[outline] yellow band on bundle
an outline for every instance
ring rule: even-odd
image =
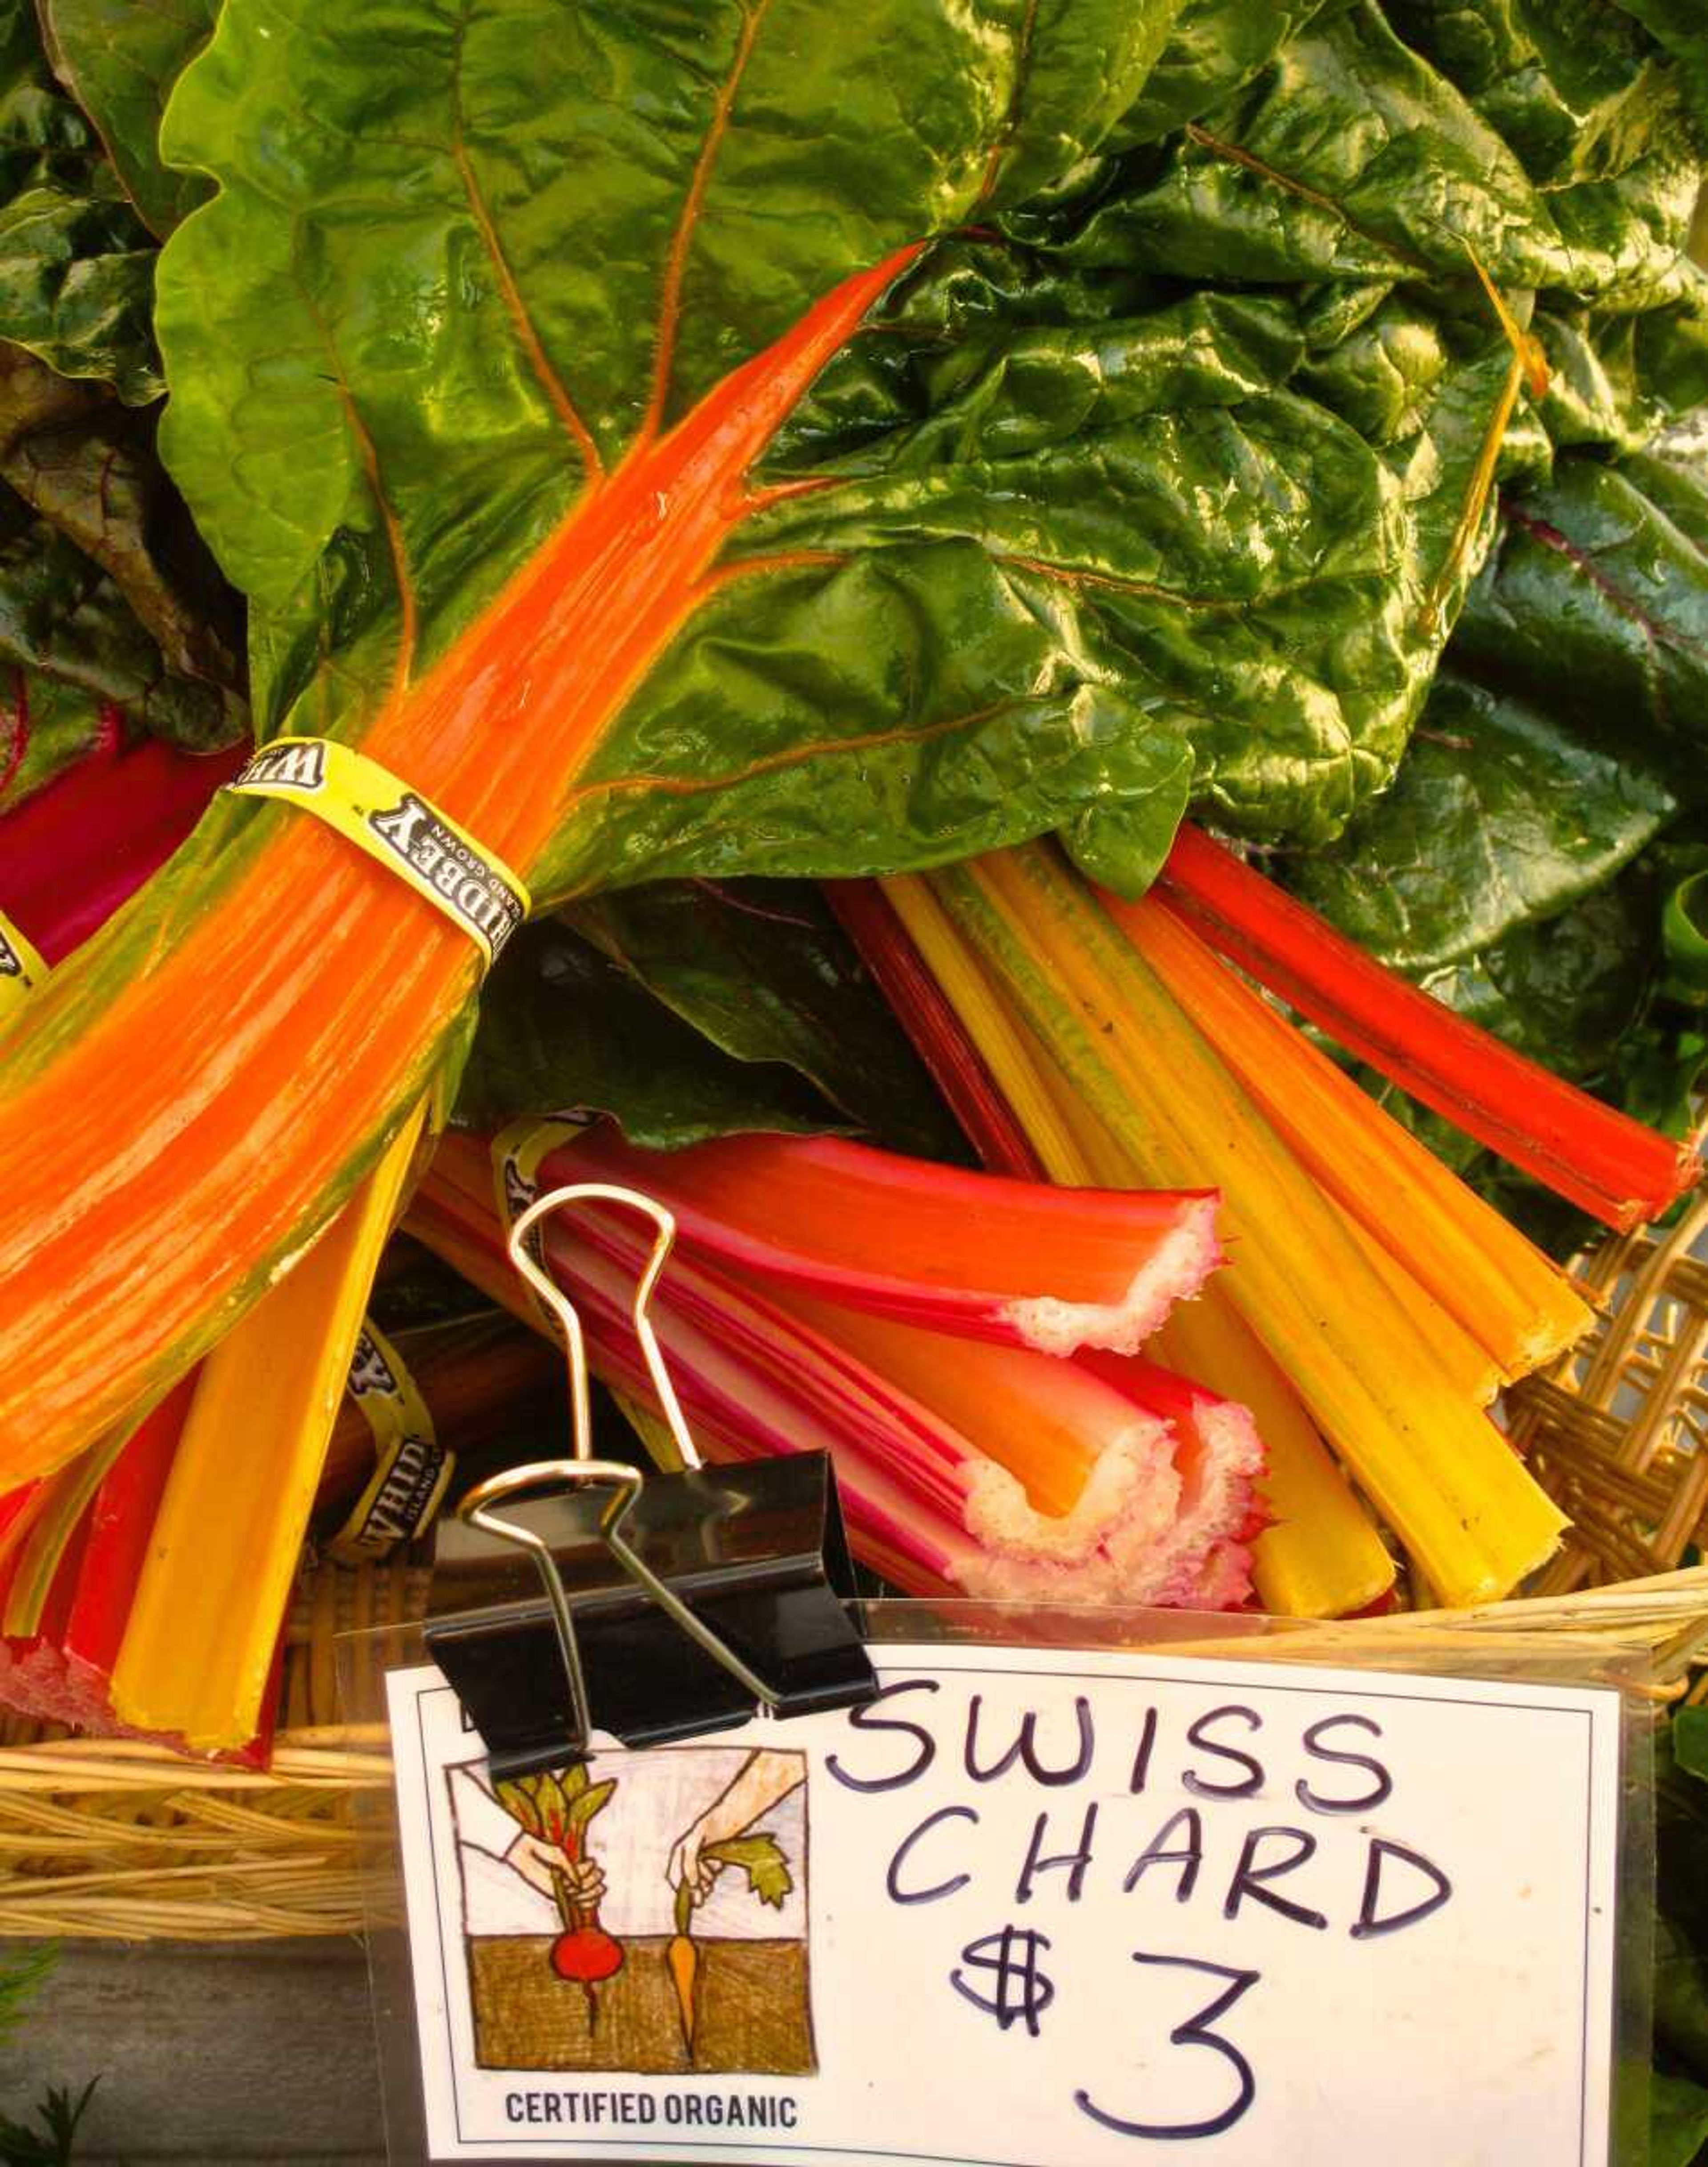
[[[437,1513],[454,1474],[455,1454],[437,1441],[431,1412],[397,1349],[369,1319],[362,1327],[346,1388],[368,1423],[378,1453],[375,1471],[339,1532],[325,1544],[325,1553],[338,1562],[352,1566],[378,1558],[422,1534]]]
[[[270,797],[304,807],[399,877],[477,942],[488,967],[530,913],[531,901],[524,883],[493,854],[424,797],[365,755],[330,739],[281,736],[262,748],[225,789],[236,794]]]
[[[3,1019],[14,1006],[19,1005],[45,980],[48,967],[32,944],[13,924],[0,912],[0,1019]]]

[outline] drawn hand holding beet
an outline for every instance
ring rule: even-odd
[[[497,1783],[494,1793],[522,1831],[505,1854],[506,1863],[556,1902],[563,1929],[549,1952],[549,1961],[558,1979],[581,1985],[586,1995],[590,2027],[597,2024],[596,1984],[616,1974],[625,1962],[622,1945],[600,1924],[599,1908],[606,1888],[605,1876],[589,1852],[588,1826],[616,1790],[615,1779],[591,1784],[585,1765],[579,1762],[563,1770]]]

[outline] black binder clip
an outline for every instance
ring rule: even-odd
[[[632,1746],[662,1743],[741,1725],[761,1711],[779,1718],[859,1704],[878,1691],[870,1661],[843,1606],[855,1590],[832,1465],[822,1451],[716,1468],[705,1466],[690,1435],[647,1310],[675,1237],[673,1215],[639,1192],[599,1183],[560,1188],[536,1200],[515,1222],[510,1258],[563,1327],[569,1369],[574,1458],[519,1465],[475,1486],[457,1507],[464,1521],[528,1550],[542,1578],[546,1600],[433,1622],[425,1630],[428,1647],[488,1747],[492,1774],[504,1779],[584,1758],[595,1729]],[[682,1462],[682,1472],[662,1474],[593,1457],[585,1338],[574,1307],[531,1252],[528,1237],[553,1212],[582,1200],[624,1205],[651,1218],[658,1234],[634,1295],[632,1318],[647,1369]],[[574,1507],[551,1538],[493,1512],[505,1500],[568,1497]],[[592,1525],[584,1500],[605,1493]]]

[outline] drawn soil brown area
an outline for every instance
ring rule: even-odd
[[[551,1968],[549,1937],[478,1937],[468,1943],[478,2064],[501,2069],[607,2071],[653,2074],[732,2072],[783,2075],[815,2071],[806,1945],[798,1940],[700,1940],[692,2049],[685,2036],[678,1998],[666,1963],[666,1937],[637,1937],[626,1942],[622,1969],[595,1988],[596,2011],[590,2024],[588,1996],[580,1985],[559,1980]]]

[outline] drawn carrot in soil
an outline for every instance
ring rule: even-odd
[[[527,1834],[563,1852],[565,1869],[552,1869],[553,1890],[564,1930],[548,1952],[552,1969],[561,1980],[580,1984],[585,1995],[590,2029],[596,2028],[598,2009],[596,1986],[621,1968],[626,1955],[621,1943],[600,1926],[598,1899],[588,1902],[575,1892],[582,1878],[573,1871],[591,1859],[587,1834],[590,1823],[608,1802],[617,1786],[614,1779],[590,1784],[584,1763],[576,1763],[559,1772],[500,1782],[494,1787],[496,1797]]]
[[[706,1845],[699,1857],[708,1864],[738,1868],[746,1873],[748,1894],[779,1910],[795,1885],[785,1854],[773,1836],[763,1834],[726,1840]],[[692,1934],[692,1917],[700,1899],[693,1883],[685,1878],[677,1887],[674,1908],[675,1931],[666,1952],[667,1965],[677,1998],[685,2045],[692,2056],[697,2020],[695,1992],[701,1950]]]

